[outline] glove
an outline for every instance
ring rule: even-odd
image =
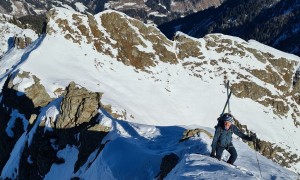
[[[255,141],[257,137],[256,138],[256,134],[252,134],[250,137],[250,138],[251,141]]]

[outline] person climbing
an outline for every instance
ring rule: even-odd
[[[218,125],[214,128],[216,128],[213,140],[211,145],[212,149],[210,156],[219,159],[217,160],[221,160],[221,158],[222,154],[225,149],[230,153],[230,158],[226,162],[230,164],[234,165],[233,164],[237,158],[237,153],[235,148],[232,143],[232,135],[233,133],[240,137],[241,138],[248,141],[253,141],[257,138],[255,134],[250,136],[248,136],[242,133],[234,124],[234,117],[229,113],[224,113],[224,114],[220,116],[218,120]]]

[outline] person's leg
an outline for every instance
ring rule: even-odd
[[[217,145],[216,152],[216,158],[219,160],[221,160],[221,157],[223,152],[225,148],[218,146]]]
[[[232,144],[231,146],[229,146],[227,150],[230,154],[230,157],[227,162],[228,163],[233,165],[233,164],[237,158],[237,153],[235,148]]]

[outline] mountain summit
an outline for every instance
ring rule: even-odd
[[[0,84],[2,88],[0,99],[1,127],[0,149],[0,166],[2,178],[13,178],[24,177],[50,179],[56,178],[63,179],[77,178],[92,179],[117,179],[131,177],[151,179],[158,177],[165,177],[171,179],[183,177],[191,178],[202,177],[213,178],[217,175],[242,178],[261,178],[256,165],[255,153],[257,153],[263,169],[262,178],[280,178],[294,179],[298,176],[287,169],[300,172],[299,127],[299,83],[296,76],[300,61],[299,57],[279,51],[252,40],[246,41],[236,37],[219,34],[209,34],[199,40],[178,32],[172,41],[166,38],[158,29],[119,12],[108,10],[95,15],[79,13],[61,8],[55,8],[48,12],[47,32],[24,49],[10,48],[0,60]],[[226,100],[226,91],[223,84],[230,80],[233,99],[230,103],[232,112],[237,120],[237,125],[246,133],[254,132],[259,136],[258,153],[240,140],[235,139],[240,156],[237,162],[238,167],[232,167],[207,156],[214,126]],[[165,175],[164,159],[171,158],[176,163]],[[199,129],[185,141],[181,140],[184,133],[197,127]]]

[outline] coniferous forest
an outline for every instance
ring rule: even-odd
[[[287,0],[283,1],[273,0],[247,0],[243,1],[235,0],[227,0],[222,5],[217,8],[211,8],[164,24],[159,26],[159,27],[165,35],[171,39],[176,31],[180,31],[188,34],[194,37],[202,37],[209,33],[221,33],[240,37],[246,40],[253,39],[281,50],[287,52],[293,53],[300,56],[300,0]]]

